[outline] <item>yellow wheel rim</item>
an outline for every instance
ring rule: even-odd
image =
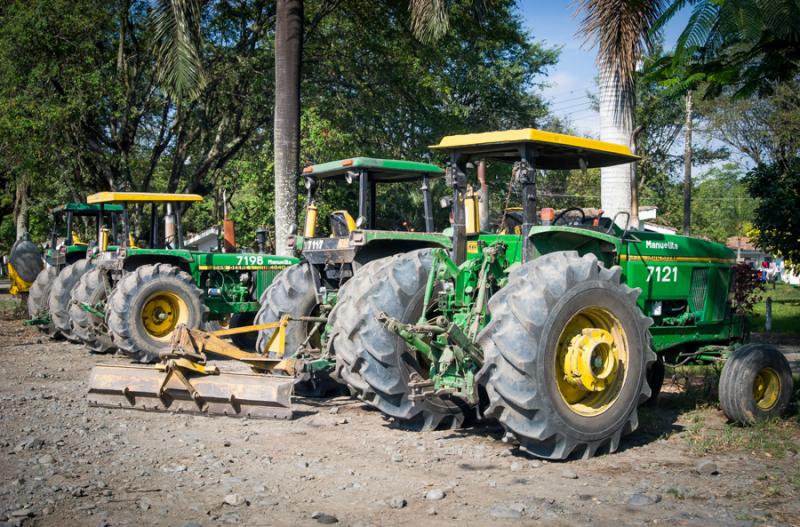
[[[594,306],[582,309],[569,320],[559,338],[555,358],[554,374],[560,395],[570,410],[581,416],[595,416],[604,412],[613,405],[618,397],[626,377],[629,363],[629,349],[625,332],[619,319],[605,308]]]
[[[175,293],[161,291],[151,295],[144,304],[141,314],[143,326],[147,333],[153,338],[166,340],[178,324],[186,323],[188,316],[188,309],[186,303]]]
[[[753,387],[753,393],[754,399],[757,405],[761,410],[768,411],[772,409],[777,403],[781,392],[781,379],[777,372],[771,368],[764,368],[758,372],[754,380]]]

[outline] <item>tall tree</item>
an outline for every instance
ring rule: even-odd
[[[635,94],[635,71],[644,51],[651,46],[650,31],[662,12],[665,2],[661,0],[578,0],[578,11],[582,16],[579,33],[589,42],[598,47],[600,134],[601,140],[633,146]],[[632,168],[630,164],[604,168],[601,172],[601,207],[611,217],[620,211],[631,212]]]
[[[296,219],[296,178],[299,167],[300,141],[300,99],[301,67],[304,32],[304,9],[303,0],[277,0],[275,39],[275,84],[274,133],[275,214],[276,252],[282,255],[292,255],[287,243],[289,227]]]

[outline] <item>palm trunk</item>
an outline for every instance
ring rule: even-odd
[[[14,213],[16,229],[16,239],[22,238],[28,231],[28,219],[29,205],[28,196],[30,188],[30,183],[27,176],[23,175],[18,178],[16,184],[16,189],[14,205]]]
[[[303,0],[278,0],[276,16],[275,59],[274,151],[275,191],[275,210],[276,254],[283,255],[291,255],[287,242],[290,227],[296,220],[296,179],[299,168],[300,121],[300,92],[303,26]]]
[[[600,64],[599,99],[600,125],[600,140],[630,146],[632,138],[632,103],[628,100],[630,96],[622,87],[618,77],[613,71],[610,65]],[[611,217],[622,211],[630,213],[631,205],[632,172],[630,164],[601,168],[601,206],[606,216]]]
[[[692,92],[688,91],[686,98],[685,146],[684,157],[684,181],[683,192],[684,202],[683,207],[684,211],[683,226],[683,231],[684,235],[689,235],[691,231],[691,211],[692,175]]]

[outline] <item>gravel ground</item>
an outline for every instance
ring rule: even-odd
[[[487,423],[467,430],[422,433],[402,428],[355,401],[343,397],[325,400],[295,400],[296,416],[292,421],[246,420],[88,408],[85,399],[89,371],[97,362],[125,363],[124,358],[93,356],[79,345],[45,340],[34,328],[24,328],[19,321],[0,321],[0,453],[0,525],[138,525],[207,526],[225,524],[266,525],[483,525],[487,524],[560,525],[800,525],[800,455],[795,447],[779,453],[732,450],[701,457],[689,446],[687,414],[669,409],[648,410],[645,429],[626,437],[619,453],[589,460],[549,463],[527,457],[500,441],[500,429]],[[723,426],[723,416],[714,406],[701,411],[706,426]]]

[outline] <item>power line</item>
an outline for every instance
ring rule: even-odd
[[[555,105],[559,105],[573,101],[583,99],[588,97],[588,95],[582,95],[580,96],[574,97],[569,99],[565,99],[558,101],[554,101],[553,104]]]
[[[589,101],[585,102],[584,102],[571,105],[563,107],[564,108],[551,109],[554,111],[558,112],[562,112],[566,110],[570,110],[574,108],[586,107],[590,107],[593,103]]]

